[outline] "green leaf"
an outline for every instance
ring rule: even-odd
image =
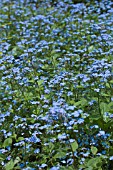
[[[8,138],[4,141],[3,146],[4,148],[12,144],[12,139],[10,138]]]
[[[18,142],[24,140],[24,137],[19,137],[18,140]]]
[[[41,86],[43,82],[43,80],[39,80],[38,83],[39,86]]]
[[[99,156],[98,158],[94,158],[90,159],[87,163],[87,167],[96,167],[97,169],[97,164],[102,162],[101,158]]]
[[[51,141],[49,144],[49,149],[51,153],[52,149],[53,151],[54,145]]]
[[[93,168],[91,167],[87,167],[89,168],[85,168],[85,170],[93,170]]]
[[[62,152],[58,152],[57,154],[54,155],[55,160],[57,158],[61,158],[65,156],[66,154],[67,153],[60,151]]]
[[[87,100],[83,98],[79,101],[74,103],[75,106],[79,106],[79,105],[83,106],[87,105]]]
[[[85,88],[81,85],[78,85],[77,87],[78,89],[82,89]]]
[[[0,160],[4,160],[4,158],[0,157]]]
[[[18,55],[17,54],[18,47],[16,45],[12,50],[12,54],[14,55]]]
[[[73,152],[77,150],[78,148],[78,144],[76,140],[75,142],[71,143],[71,145]]]
[[[108,106],[109,108],[113,107],[113,101],[109,103]]]
[[[90,46],[88,49],[89,53],[93,51],[94,50],[94,46]]]
[[[95,156],[98,150],[96,147],[92,146],[91,147],[91,151]]]
[[[75,168],[72,166],[67,166],[69,167],[63,166],[59,168],[61,169],[59,170],[73,170]]]
[[[22,160],[18,157],[16,157],[16,159],[14,161],[14,165],[15,165]]]
[[[100,108],[103,114],[106,112],[110,111],[108,110],[110,109],[108,104],[103,102],[100,103]]]
[[[110,83],[113,83],[113,80],[110,80]]]
[[[16,139],[17,135],[18,134],[15,134],[11,136],[11,138]]]
[[[12,159],[6,164],[5,169],[6,170],[13,170],[14,166],[14,163]]]

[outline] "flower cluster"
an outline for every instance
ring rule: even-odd
[[[113,87],[113,23],[113,4],[112,0],[88,1],[62,0],[53,1],[55,0],[20,0],[16,1],[4,0],[0,2],[1,17],[0,20],[1,25],[0,30],[0,103],[0,168],[8,170],[14,169],[33,170],[51,169],[50,170],[76,169],[80,170],[85,169],[104,169],[106,170],[113,169]]]

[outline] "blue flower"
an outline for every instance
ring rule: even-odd
[[[47,167],[47,164],[43,164],[39,167],[43,168]]]
[[[103,154],[105,155],[106,154],[106,150],[103,150],[102,153]]]
[[[113,161],[113,156],[112,156],[108,159],[111,160]]]
[[[75,117],[79,117],[80,114],[79,111],[76,111],[71,114]]]
[[[112,115],[111,113],[110,118],[113,118],[113,114]]]
[[[80,118],[77,122],[79,124],[80,124],[84,123],[84,119]]]
[[[24,168],[25,164],[26,163],[23,163],[19,164],[20,168]]]
[[[35,148],[34,153],[38,154],[36,153],[40,153],[40,149],[38,149],[40,148],[36,149]]]
[[[49,169],[51,170],[59,170],[59,167],[55,167],[55,166],[51,168]]]
[[[105,131],[101,131],[103,130],[99,131],[98,136],[102,136],[105,135]]]
[[[58,137],[59,140],[66,139],[67,137],[66,133],[62,133],[64,134],[59,134]]]
[[[94,89],[94,91],[99,92],[101,90],[99,89]]]
[[[28,139],[29,141],[33,143],[36,143],[42,141],[40,139],[35,136],[37,135],[33,135],[29,138]]]

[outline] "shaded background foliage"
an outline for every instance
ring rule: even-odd
[[[113,5],[111,0],[107,1],[103,0],[97,1],[75,1],[68,0],[58,1],[52,1],[48,0],[42,1],[19,0],[17,1],[3,0],[0,4],[0,70],[0,101],[1,106],[0,113],[0,168],[5,170],[18,169],[49,169],[53,170],[62,169],[69,170],[77,169],[100,170],[104,169],[108,170],[113,168],[113,59]]]

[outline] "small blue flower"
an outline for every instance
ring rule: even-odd
[[[77,122],[79,124],[80,124],[84,123],[84,119],[80,118]]]
[[[58,137],[59,140],[66,139],[67,137],[67,136],[64,132],[63,134],[59,134]]]
[[[102,153],[103,154],[105,155],[106,154],[106,150],[103,150]]]
[[[113,114],[112,115],[111,113],[110,118],[113,118]]]
[[[43,164],[39,167],[43,168],[47,167],[47,164]]]
[[[20,163],[22,164],[19,164],[20,168],[22,168],[26,165],[24,163]]]
[[[35,136],[37,135],[33,135],[33,136],[29,138],[29,141],[35,143],[42,141],[40,139]]]
[[[108,159],[111,160],[113,161],[113,156],[112,156]]]
[[[97,136],[101,136],[105,135],[105,131],[99,131],[99,134],[98,132]]]
[[[96,90],[97,94],[100,90],[101,89],[94,89],[95,92]]]
[[[71,114],[75,117],[79,117],[80,114],[79,111],[76,111]]]
[[[69,140],[71,144],[72,143],[76,140],[74,139],[71,139]]]
[[[59,170],[59,167],[55,167],[55,166],[51,168],[49,169],[51,170]]]

